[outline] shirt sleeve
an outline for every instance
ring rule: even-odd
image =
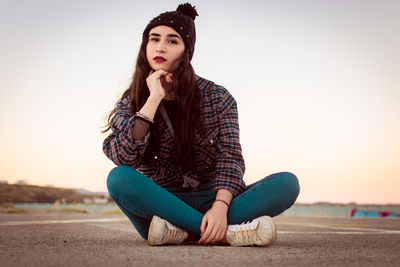
[[[138,116],[136,116],[135,119],[135,121],[133,129],[133,138],[136,140],[142,139],[148,132],[150,128],[151,124],[151,123],[144,119]]]
[[[135,125],[136,116],[131,114],[128,108],[129,100],[129,96],[117,102],[117,107],[111,127],[112,133],[103,141],[103,150],[106,156],[118,166],[121,165],[127,165],[135,168],[139,167],[146,148],[148,144],[148,140],[150,135],[150,130],[140,139],[134,139],[133,134],[133,129]]]
[[[236,101],[227,91],[221,102],[220,115],[220,120],[219,151],[217,155],[217,163],[216,168],[218,172],[213,184],[213,188],[215,192],[221,189],[225,189],[231,192],[234,197],[238,195],[244,191],[246,187],[243,178],[245,170],[245,165],[240,144],[239,129],[237,106]]]

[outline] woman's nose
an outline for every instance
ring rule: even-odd
[[[165,52],[166,47],[164,42],[159,42],[156,47],[156,52]]]

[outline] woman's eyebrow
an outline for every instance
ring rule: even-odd
[[[181,39],[179,35],[175,34],[167,34],[167,36],[171,38],[171,37],[175,37],[179,39]],[[159,37],[162,35],[158,33],[150,33],[150,36],[154,35],[153,36]]]
[[[179,35],[175,34],[169,34],[166,36],[171,37],[175,37],[179,39],[181,39]]]

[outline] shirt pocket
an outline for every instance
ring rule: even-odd
[[[218,129],[214,129],[213,131],[209,132],[205,138],[201,137],[199,139],[199,145],[198,143],[199,151],[199,159],[200,163],[205,165],[208,167],[213,167],[216,165],[218,149],[219,141],[219,133]]]

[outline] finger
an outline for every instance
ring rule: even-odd
[[[217,242],[223,240],[225,238],[226,234],[226,230],[222,230],[220,233],[219,237],[218,238]]]
[[[209,243],[215,243],[219,241],[220,232],[219,230],[215,230],[213,234],[213,235],[212,239],[210,236]]]
[[[220,225],[216,228],[218,231],[216,231],[215,238],[210,242],[215,243],[222,240],[224,236],[224,232],[227,232],[225,231],[224,230],[225,227],[222,224]]]
[[[215,236],[218,231],[218,226],[217,228],[214,222],[213,224],[209,223],[207,227],[208,229],[209,227],[209,233],[205,238],[203,243],[206,244],[211,243],[213,239],[214,241]]]
[[[170,73],[164,70],[160,69],[161,70],[157,70],[155,73],[158,75],[156,76],[166,76]]]
[[[172,74],[171,73],[167,73],[169,74],[165,76],[166,78],[166,82],[171,83],[172,81]]]
[[[152,76],[156,79],[158,79],[162,76],[164,76],[169,73],[161,69],[156,71],[152,70],[149,72],[149,76],[148,77]]]
[[[207,217],[204,216],[202,220],[201,226],[200,227],[201,235],[203,235],[205,231],[207,223],[208,222]]]
[[[213,228],[212,224],[208,224],[206,229],[202,237],[199,241],[200,244],[204,243],[207,240],[211,233],[213,229]]]
[[[218,234],[218,230],[217,227],[214,227],[208,238],[206,239],[204,243],[206,244],[213,243],[215,242],[217,234]]]
[[[206,230],[209,228],[207,224],[207,227],[205,231],[203,233],[199,241],[198,242],[199,244],[203,244],[206,239],[207,238],[209,234],[209,230]]]
[[[221,240],[222,240],[225,235],[224,234],[224,226],[221,224],[217,224],[219,225],[214,226],[214,230],[212,234],[210,236],[208,240],[206,240],[206,242],[211,243],[216,243]]]
[[[210,233],[206,239],[205,241],[204,239],[204,244],[208,244],[212,243],[215,238],[215,236],[217,232],[217,229],[216,231],[215,226],[212,231]]]

